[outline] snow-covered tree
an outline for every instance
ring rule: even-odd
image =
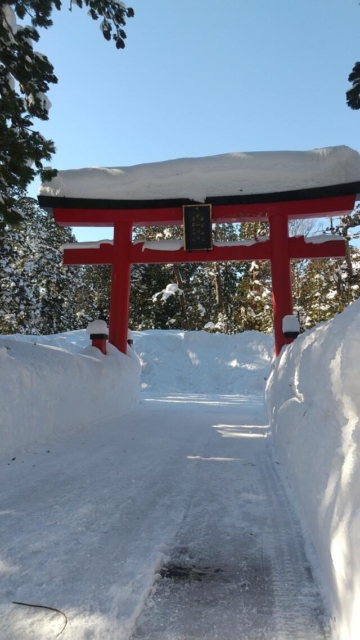
[[[28,326],[30,331],[35,327],[37,316],[37,302],[34,290],[27,280],[26,272],[24,268],[25,256],[31,254],[31,247],[25,243],[20,230],[11,229],[8,233],[6,228],[3,224],[0,229],[0,332],[6,334],[17,332],[25,333]]]
[[[337,313],[343,311],[345,307],[356,299],[360,293],[359,270],[360,253],[358,248],[350,243],[360,235],[356,228],[360,226],[360,212],[356,210],[349,216],[332,219],[324,225],[324,222],[318,222],[310,226],[307,231],[313,235],[317,233],[333,235],[340,235],[346,242],[346,255],[344,259],[302,260],[292,261],[292,276],[294,311],[298,316],[303,330],[312,327],[318,322],[331,318]],[[307,235],[306,229],[302,229],[301,232]],[[310,221],[305,221],[304,225],[309,225]]]
[[[237,297],[236,322],[239,331],[251,330],[272,331],[272,301],[271,268],[269,261],[238,262],[239,268],[239,277],[237,289]],[[269,236],[269,231],[268,224],[264,222],[240,224],[239,239],[246,240],[251,240],[263,236]]]
[[[81,327],[87,321],[87,317],[83,318],[82,304],[83,290],[82,274],[78,267],[67,267],[62,264],[63,255],[61,245],[76,241],[71,231],[56,225],[51,215],[39,208],[35,200],[23,197],[17,202],[23,217],[22,221],[14,228],[4,225],[0,226],[0,333],[6,333],[49,334]]]
[[[53,141],[45,139],[36,129],[33,119],[47,120],[49,109],[51,105],[47,95],[50,85],[57,82],[53,67],[46,56],[34,50],[33,45],[40,39],[38,28],[49,28],[52,24],[51,15],[54,8],[59,10],[62,5],[61,0],[10,0],[6,3],[0,3],[0,212],[7,223],[19,222],[19,213],[16,203],[17,193],[27,187],[36,175],[40,175],[42,180],[49,180],[56,175],[56,171],[43,165],[50,160],[55,148]],[[134,15],[134,11],[117,0],[71,0],[70,4],[89,7],[88,13],[95,20],[101,18],[101,30],[106,40],[113,38],[118,49],[124,47],[126,18]]]
[[[130,304],[130,327],[134,329],[165,329],[200,330],[210,326],[215,331],[230,333],[252,330],[271,332],[273,328],[271,268],[270,261],[243,261],[224,263],[148,264],[133,265],[132,270]],[[346,260],[294,260],[291,265],[294,311],[298,316],[303,330],[311,327],[318,322],[330,318],[358,297],[360,293],[360,251],[351,245],[350,240],[357,236],[356,225],[360,226],[360,212],[355,212],[352,216],[332,222],[326,232],[337,233],[344,237],[348,245]],[[110,267],[87,267],[84,278],[88,292],[83,308],[87,316],[108,318],[110,294]],[[268,224],[263,223],[226,224],[214,226],[214,239],[225,242],[254,239],[269,234]],[[152,240],[177,239],[182,237],[182,228],[147,227],[135,229],[135,239]],[[290,222],[290,235],[307,235],[325,231],[318,223],[306,220]]]
[[[110,300],[111,286],[111,267],[108,265],[89,265],[84,268],[82,278],[84,288],[83,297],[81,304],[82,311],[85,317],[95,319],[100,318],[109,323]]]

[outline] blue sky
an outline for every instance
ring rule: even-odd
[[[346,107],[345,92],[350,87],[347,78],[355,62],[360,59],[360,7],[357,0],[210,0],[133,0],[135,18],[128,20],[126,49],[118,52],[113,43],[105,41],[99,29],[99,22],[92,21],[85,8],[69,10],[65,1],[62,10],[53,14],[54,26],[41,32],[41,41],[34,47],[47,55],[54,65],[59,81],[49,94],[52,104],[49,123],[39,123],[40,132],[56,141],[57,153],[51,164],[59,169],[79,168],[89,166],[123,166],[180,157],[203,156],[227,152],[296,149],[301,150],[344,144],[360,151],[360,113]],[[104,237],[104,230],[97,229],[92,233],[76,231],[79,240]]]

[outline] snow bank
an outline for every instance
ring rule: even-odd
[[[157,331],[133,332],[134,348],[125,356],[110,345],[106,356],[92,346],[85,330],[51,336],[0,336],[0,444],[2,453],[8,453],[37,441],[44,441],[53,435],[59,436],[92,423],[100,422],[112,417],[118,417],[134,408],[139,397],[140,359],[142,366],[142,389],[147,392],[173,393],[262,394],[272,358],[273,342],[272,336],[254,332],[249,332],[232,336],[202,332]]]
[[[40,187],[39,195],[45,196],[116,200],[143,200],[187,198],[201,203],[209,197],[215,197],[272,193],[358,182],[360,173],[360,157],[358,152],[345,146],[339,146],[305,151],[287,151],[243,153],[239,152],[200,158],[186,158],[126,167],[103,168],[99,167],[60,171],[50,183],[45,183]]]
[[[142,363],[142,388],[147,391],[164,393],[231,394],[254,395],[263,393],[273,354],[273,336],[254,331],[246,332],[234,335],[210,334],[204,331],[197,331],[184,332],[172,330],[152,330],[141,332],[134,332],[134,347]]]
[[[99,350],[92,346],[86,331],[76,331],[54,336],[0,336],[0,440],[2,453],[25,447],[31,442],[45,440],[51,435],[62,435],[90,423],[121,415],[133,409],[138,400],[140,367],[136,357],[128,357],[117,351],[112,345],[108,345],[108,355],[104,356]]]
[[[327,594],[333,617],[334,636],[340,640],[353,640],[360,637],[360,406],[359,379],[360,347],[360,299],[335,318],[298,337],[290,347],[284,348],[277,361],[267,387],[267,397],[275,445],[281,466],[288,479],[296,497],[319,561],[324,589]]]

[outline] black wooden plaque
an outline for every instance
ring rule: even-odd
[[[211,210],[211,205],[185,205],[183,208],[183,219],[184,241],[184,246],[186,251],[205,250],[212,250],[212,233]]]

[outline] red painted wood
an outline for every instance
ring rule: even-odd
[[[118,222],[130,222],[135,226],[151,226],[165,224],[169,226],[182,224],[182,207],[176,208],[168,208],[151,210],[145,209],[69,209],[53,208],[53,215],[56,222],[62,226],[112,226]]]
[[[331,240],[318,244],[305,242],[304,236],[300,237],[295,237],[289,238],[289,250],[291,259],[311,259],[334,258],[340,258],[345,257],[346,251],[346,245],[345,240]]]
[[[63,261],[65,265],[75,265],[98,264],[112,264],[113,262],[114,250],[113,245],[106,243],[105,244],[101,244],[99,248],[64,249],[63,254]]]
[[[288,232],[288,221],[286,217],[278,215],[279,216],[271,216],[269,220],[270,226],[271,260],[272,284],[273,311],[275,342],[275,355],[278,356],[285,341],[282,329],[282,321],[284,316],[293,314],[291,284],[290,258]]]
[[[214,246],[211,251],[197,251],[187,252],[182,248],[175,251],[163,251],[148,249],[142,250],[143,243],[133,245],[131,249],[131,262],[139,264],[143,263],[148,264],[160,263],[165,264],[207,262],[212,262],[217,261],[224,262],[228,261],[265,260],[270,259],[270,241],[252,244],[251,246]]]
[[[167,264],[221,261],[219,262],[255,260],[271,260],[270,242],[266,241],[248,246],[236,246],[214,247],[212,251],[196,251],[189,253],[181,249],[177,251],[160,251],[148,250],[142,251],[143,243],[130,246],[129,253],[130,263],[156,264],[160,263]],[[307,259],[340,258],[345,256],[345,241],[329,241],[319,244],[306,243],[303,237],[293,237],[288,239],[290,259]],[[64,264],[69,265],[104,264],[112,264],[114,252],[111,244],[101,244],[100,248],[70,249],[64,249]]]
[[[106,347],[106,339],[104,338],[100,338],[102,339],[92,339],[92,346],[96,347],[97,348],[105,355],[107,354]]]
[[[354,208],[355,200],[355,195],[269,203],[225,205],[214,205],[212,209],[212,217],[214,221],[233,223],[260,220],[267,220],[268,216],[277,215],[289,216],[289,219],[344,215],[350,214]],[[53,208],[53,214],[56,222],[62,226],[112,226],[118,222],[130,222],[135,226],[148,226],[165,224],[170,226],[182,224],[183,218],[182,207],[173,208],[145,209],[79,209]]]
[[[130,251],[132,235],[132,224],[128,222],[126,223],[117,223],[114,228],[114,239],[111,290],[110,311],[109,336],[109,342],[126,355],[127,349],[128,316],[129,310],[130,284]]]
[[[215,247],[210,251],[199,251],[187,252],[182,248],[176,251],[142,250],[143,243],[136,244],[131,246],[129,257],[131,263],[140,264],[167,264],[222,261],[220,262],[250,260],[265,260],[270,259],[270,241],[262,243],[254,244],[248,247],[244,246],[222,247]],[[112,264],[114,252],[112,245],[100,245],[100,248],[68,249],[64,249],[64,264],[69,265],[104,264]]]

